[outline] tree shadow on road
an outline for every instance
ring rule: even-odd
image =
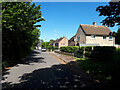
[[[47,62],[43,61],[44,58],[40,56],[41,52],[36,50],[35,50],[31,52],[31,54],[26,57],[23,62],[19,63],[21,64],[25,64],[30,65],[30,63],[45,63]]]
[[[71,63],[65,64],[53,65],[52,67],[48,68],[44,68],[36,70],[35,70],[31,73],[26,73],[22,76],[20,78],[20,83],[18,84],[11,84],[7,82],[2,84],[3,88],[4,89],[13,88],[11,89],[22,88],[33,89],[38,88],[36,89],[45,88],[54,88],[52,89],[61,88],[72,88],[70,89],[79,88],[97,88],[101,86],[95,82],[92,78],[87,76],[86,74],[81,71],[78,72],[71,69],[70,70],[70,66],[72,68],[74,66],[74,62],[69,62]]]
[[[15,66],[15,67],[19,67],[19,65],[35,65],[32,63],[47,63],[43,60],[44,58],[40,56],[41,53],[39,51],[35,50],[31,52],[24,60],[20,62],[16,65]],[[9,70],[11,69],[4,69],[6,70],[2,71],[2,76],[7,75],[11,74],[10,73]],[[2,77],[2,80],[6,79],[6,77]],[[8,84],[10,84],[9,82]],[[9,67],[8,66],[8,68],[9,68]],[[10,66],[10,68],[11,68],[11,67]]]

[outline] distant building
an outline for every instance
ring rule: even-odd
[[[41,43],[39,42],[36,47],[36,49],[41,50]]]
[[[75,46],[75,39],[76,35],[75,35],[71,38],[70,39],[69,41],[68,39],[68,46]]]
[[[58,39],[52,43],[52,45],[57,47],[60,48],[62,46],[68,46],[68,39],[67,38],[63,36],[64,37],[62,37],[59,39]]]
[[[76,35],[69,40],[69,47],[71,44],[71,46],[75,45],[76,46],[86,46],[84,45],[89,46],[114,46],[115,42],[115,37],[112,36],[112,31],[106,26],[98,26],[96,22],[94,22],[93,25],[86,25],[82,24],[80,25],[76,34]]]

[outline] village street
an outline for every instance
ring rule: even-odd
[[[69,65],[67,64],[65,64],[61,61],[57,59],[48,52],[41,52],[37,50],[34,50],[30,55],[26,57],[25,62],[18,64],[10,69],[3,73],[3,77],[2,84],[3,89],[8,88],[85,88],[89,87],[94,88],[92,87],[96,88],[97,87],[95,83],[89,78],[85,76],[82,72],[80,73],[71,69],[72,68],[72,64],[69,68]]]

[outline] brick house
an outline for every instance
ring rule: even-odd
[[[68,39],[67,38],[63,36],[64,37],[60,37],[62,38],[56,40],[56,41],[53,42],[53,46],[55,46],[59,48],[62,46],[68,46]]]
[[[72,37],[74,44],[74,46],[86,46],[84,45],[89,46],[114,46],[115,42],[115,37],[112,36],[112,31],[106,26],[101,26],[95,25],[98,23],[94,22],[93,25],[86,25],[82,24],[80,25],[76,34],[74,37],[73,39]],[[70,43],[69,44],[70,46]]]

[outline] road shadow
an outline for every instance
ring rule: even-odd
[[[27,57],[16,65],[15,66],[15,67],[19,67],[19,65],[35,65],[32,63],[46,63],[44,60],[44,58],[40,56],[41,52],[36,50],[34,50],[27,56],[25,56]],[[7,75],[11,74],[10,73],[9,70],[11,69],[4,69],[6,70],[2,71],[2,76]],[[6,79],[8,77],[2,77],[2,80]],[[10,66],[10,68],[11,68],[11,67]],[[9,82],[9,84],[10,84],[10,83]]]
[[[25,58],[23,62],[20,62],[20,64],[31,65],[31,63],[45,63],[47,62],[43,61],[44,58],[40,56],[41,52],[37,50],[35,50],[31,52],[30,55],[29,55]]]
[[[51,89],[64,88],[74,89],[85,88],[89,88],[94,89],[100,87],[100,85],[94,81],[91,77],[89,77],[81,71],[77,72],[69,68],[73,65],[74,67],[74,62],[69,62],[71,63],[65,64],[53,65],[52,67],[48,68],[44,68],[36,70],[35,70],[31,73],[26,73],[22,76],[18,78],[20,78],[20,83],[18,84],[11,84],[10,82],[6,82],[2,84],[3,88],[3,90],[10,88],[13,89],[20,88],[18,89],[23,89],[25,88],[29,90],[29,89],[33,90],[34,89],[53,88]]]

